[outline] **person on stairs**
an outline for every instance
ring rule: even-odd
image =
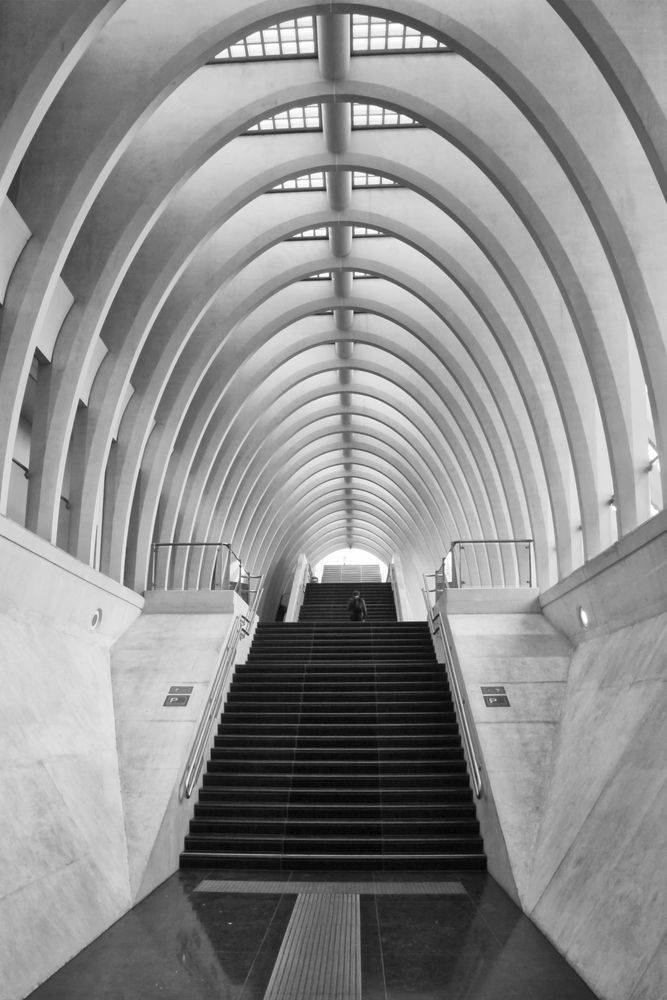
[[[365,602],[361,596],[359,591],[355,590],[347,605],[351,621],[367,621],[367,610]]]

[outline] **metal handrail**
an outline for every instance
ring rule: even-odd
[[[259,583],[251,606],[247,615],[242,616],[242,630],[245,635],[249,635],[252,629],[252,625],[256,616],[260,600],[263,594],[263,587],[261,586],[261,582],[264,576],[260,575],[255,579],[258,579]]]
[[[387,582],[391,584],[392,588],[392,592],[396,609],[397,617],[399,621],[403,621],[403,613],[401,605],[399,590],[396,578],[396,573],[394,563],[389,563],[387,573]]]
[[[237,649],[241,636],[250,634],[263,588],[258,588],[253,604],[246,615],[237,615],[234,620],[217,669],[216,674],[200,719],[183,775],[183,784],[186,798],[190,798],[198,782],[203,765],[212,727],[220,712],[220,707],[228,674],[235,662]]]
[[[478,761],[468,717],[466,698],[462,692],[456,662],[444,627],[444,623],[440,611],[434,616],[428,596],[428,588],[423,588],[422,593],[427,611],[427,617],[432,637],[439,635],[442,642],[445,659],[445,664],[453,692],[467,757],[471,772],[471,776],[476,797],[480,798],[483,790],[482,769]],[[440,625],[436,627],[436,618],[440,618]]]
[[[197,550],[213,548],[217,550],[214,565],[214,575],[218,560],[218,555],[224,547],[228,550],[227,568],[233,559],[239,564],[239,575],[234,587],[224,589],[231,589],[237,592],[243,587],[244,572],[248,582],[248,587],[253,576],[244,570],[242,560],[234,551],[230,543],[216,542],[152,542],[151,547],[151,564],[149,574],[149,589],[156,590],[157,560],[158,551],[165,548],[171,550],[182,548]],[[169,552],[167,568],[167,577],[169,574],[169,565],[171,558],[171,551]]]
[[[296,621],[305,597],[305,592],[308,585],[314,578],[314,574],[310,563],[306,559],[301,575],[301,579],[295,592],[295,582],[297,578],[297,572],[295,571],[294,579],[291,587],[285,614],[285,620],[290,621]]]
[[[234,620],[206,703],[198,727],[186,765],[183,779],[186,798],[190,798],[198,781],[201,772],[213,722],[219,712],[225,683],[229,670],[235,661],[236,651],[242,630],[242,615],[237,615]]]
[[[450,586],[462,587],[465,583],[462,579],[462,566],[461,555],[466,546],[483,546],[488,552],[488,546],[513,546],[518,568],[518,546],[525,546],[528,553],[528,579],[525,584],[532,588],[534,552],[534,542],[532,538],[502,538],[496,539],[488,538],[486,539],[458,539],[452,541],[448,555],[452,556],[452,576],[453,582]],[[458,564],[458,573],[456,567],[456,556],[457,550],[459,555]],[[444,559],[442,565],[444,570]]]

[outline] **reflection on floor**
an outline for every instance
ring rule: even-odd
[[[480,872],[438,873],[257,873],[192,871],[178,872],[30,996],[36,1000],[139,1000],[156,997],[168,1000],[416,1000],[595,1000],[589,989],[488,874]]]

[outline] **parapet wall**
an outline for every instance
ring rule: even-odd
[[[663,513],[539,597],[544,614],[500,612],[491,591],[486,604],[482,595],[464,591],[449,593],[449,622],[483,754],[484,775],[502,832],[488,838],[490,871],[520,900],[522,906],[603,1000],[637,1000],[664,995],[664,914],[667,910],[667,881],[664,877],[664,817],[667,812],[667,701],[664,665],[667,658],[667,515]],[[496,709],[485,705],[481,685],[504,686],[510,706]],[[588,611],[589,628],[582,628],[578,608]]]

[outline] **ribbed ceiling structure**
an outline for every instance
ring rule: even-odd
[[[314,561],[349,544],[401,562],[409,582],[436,566],[454,539],[534,538],[537,581],[545,588],[662,508],[667,401],[666,14],[657,0],[400,0],[382,5],[228,0],[5,0],[0,8],[0,291],[3,302],[0,341],[0,511],[116,579],[142,591],[146,585],[152,542],[229,541],[252,572],[265,574],[269,602],[283,590],[300,552]],[[488,583],[501,568],[479,561],[477,582]]]

